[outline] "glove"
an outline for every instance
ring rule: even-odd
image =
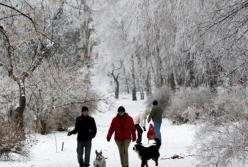
[[[135,142],[136,141],[136,137],[133,137],[132,140],[132,142]]]
[[[72,135],[71,131],[70,133],[69,131],[67,135],[68,136]]]
[[[144,127],[143,125],[143,130],[146,131],[145,125]]]
[[[110,140],[110,138],[108,136],[107,139],[108,143]]]

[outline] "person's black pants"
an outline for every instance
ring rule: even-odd
[[[138,139],[137,137],[136,143],[141,143],[142,139],[142,135],[143,131],[139,124],[135,124],[136,129],[138,134]]]
[[[80,165],[80,167],[89,167],[90,165],[89,163],[90,161],[91,144],[91,140],[88,140],[84,141],[78,141],[77,144],[77,151],[78,161]],[[84,152],[85,153],[84,160],[83,158]]]

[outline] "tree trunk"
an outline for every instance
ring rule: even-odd
[[[118,79],[115,79],[116,86],[115,89],[115,98],[118,99],[119,97],[119,83]]]
[[[169,76],[169,85],[174,92],[176,88],[176,86],[174,76],[174,75],[172,72]]]
[[[140,99],[143,100],[144,100],[144,89],[142,87],[140,90]]]
[[[136,89],[136,81],[135,70],[134,61],[134,57],[132,54],[131,59],[131,73],[133,82],[131,83],[133,83],[132,87],[133,85],[132,90],[132,100],[135,101],[137,100],[136,92],[137,94]]]
[[[133,101],[137,101],[137,96],[136,95],[137,91],[136,93],[136,88],[135,86],[132,90],[132,99]]]
[[[125,66],[123,67],[123,71],[125,78],[125,80],[126,90],[129,95],[130,91],[128,79],[126,73]]]
[[[25,108],[26,104],[25,89],[24,82],[22,80],[18,80],[20,81],[17,81],[19,86],[19,106],[15,109],[10,111],[10,114],[9,114],[11,122],[13,122],[16,127],[16,129],[18,129],[22,131],[23,131],[23,135],[24,133],[24,124],[23,115]]]
[[[146,88],[145,86],[146,92],[147,95],[151,95],[152,94],[151,83],[151,78],[150,71],[148,71],[147,74],[145,82]]]

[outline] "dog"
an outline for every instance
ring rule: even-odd
[[[93,163],[93,166],[96,167],[106,167],[106,159],[105,161],[106,158],[102,155],[102,151],[98,152],[99,151],[95,150],[96,157]]]
[[[141,160],[141,167],[146,167],[144,166],[148,167],[148,160],[151,159],[155,161],[155,165],[158,166],[158,160],[160,155],[159,150],[161,145],[161,141],[158,139],[156,138],[154,139],[156,143],[154,144],[156,145],[152,145],[148,147],[145,147],[141,144],[136,144],[133,148],[133,150],[137,152]]]

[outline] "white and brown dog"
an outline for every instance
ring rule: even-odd
[[[96,157],[93,163],[93,166],[96,167],[106,167],[106,159],[105,161],[106,158],[102,155],[102,151],[98,152],[99,151],[95,150]]]

